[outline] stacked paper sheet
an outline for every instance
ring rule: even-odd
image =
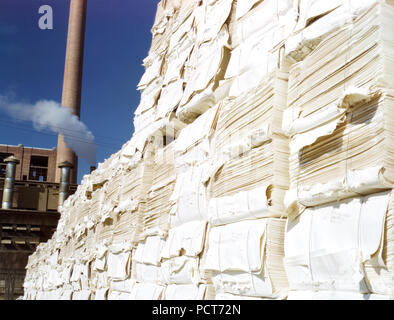
[[[212,280],[217,294],[230,294],[240,296],[272,298],[282,298],[286,297],[287,285],[287,279],[283,264],[283,247],[285,220],[275,219],[259,219],[255,220],[243,221],[216,227],[212,227],[209,233],[207,247],[207,251],[203,259],[203,269],[213,273]]]
[[[105,243],[96,242],[96,246],[93,251],[94,253],[94,257],[89,265],[91,266],[90,271],[91,289],[95,294],[95,300],[106,300],[107,298],[109,288],[107,276],[107,265],[108,247]]]
[[[235,98],[228,98],[222,104],[219,114],[219,118],[215,134],[215,151],[218,153],[227,148],[233,145],[239,144],[239,153],[258,146],[270,138],[273,133],[283,133],[281,128],[283,112],[286,108],[287,90],[287,80],[288,76],[287,72],[276,69],[275,71],[268,74],[264,77],[259,86],[254,87],[253,89]]]
[[[144,241],[139,243],[133,253],[132,276],[132,281],[139,286],[140,290],[151,290],[151,286],[162,287],[163,293],[160,299],[171,300],[195,299],[200,300],[206,297],[212,297],[212,287],[205,283],[204,274],[200,274],[200,255],[204,247],[206,227],[206,222],[190,222],[169,230],[168,236],[165,240],[159,236],[149,236]]]
[[[284,41],[291,33],[295,27],[297,14],[296,9],[296,4],[293,0],[275,1],[270,0],[260,1],[250,0],[252,1],[235,1],[233,5],[233,14],[229,23],[230,37],[232,50],[231,55],[224,77],[225,81],[231,83],[231,87],[229,92],[229,96],[236,97],[245,92],[250,90],[259,84],[265,76],[275,70],[277,66],[278,52]]]
[[[393,159],[393,86],[393,43],[386,36],[393,27],[394,10],[392,6],[376,3],[346,28],[340,29],[324,39],[313,52],[302,61],[292,66],[290,70],[289,80],[288,109],[284,112],[283,129],[290,137],[290,169],[291,187],[293,191],[292,198],[297,197],[303,205],[313,205],[355,195],[391,188],[394,182]]]
[[[170,300],[181,300],[210,299],[216,297],[211,282],[210,272],[205,272],[201,267],[201,258],[205,250],[207,224],[206,220],[207,198],[206,185],[204,184],[206,173],[211,166],[210,157],[210,144],[209,140],[215,127],[217,119],[218,106],[210,109],[181,131],[174,143],[174,167],[176,175],[176,182],[170,199],[171,203],[171,227],[161,252],[161,263],[160,268],[166,288],[163,299]]]
[[[161,258],[161,272],[163,277],[162,281],[166,285],[165,294],[163,299],[168,300],[200,300],[206,298],[212,298],[212,288],[207,281],[205,274],[201,271],[200,258],[205,245],[206,231],[206,222],[202,221],[193,221],[170,229],[168,236],[163,246],[160,254]]]
[[[163,278],[162,271],[160,267],[160,261],[161,259],[160,254],[165,241],[159,236],[149,236],[143,241],[138,243],[136,248],[133,253],[132,262],[133,260],[132,269],[132,279],[141,284],[148,283],[157,283],[162,285],[164,283]]]
[[[106,270],[107,284],[109,284],[108,300],[112,300],[114,295],[131,294],[131,282],[130,278],[131,274],[131,246],[126,243],[123,245],[110,245],[108,249],[107,257],[106,262]]]
[[[372,259],[364,263],[364,268],[369,287],[372,292],[383,295],[387,295],[390,299],[394,299],[394,282],[393,278],[394,266],[394,237],[393,239],[394,231],[394,193],[392,190],[384,223],[384,229],[381,242],[381,260],[379,265],[377,262]]]
[[[287,73],[278,70],[273,74],[267,76],[260,86],[236,98],[224,101],[219,113],[219,117],[215,133],[214,153],[217,166],[211,175],[210,188],[210,200],[208,213],[210,222],[216,224],[233,222],[242,219],[274,216],[279,217],[284,215],[283,198],[289,184],[288,175],[288,138],[281,133],[282,112],[286,106]]]
[[[154,121],[167,118],[175,110],[180,120],[187,122],[191,121],[211,107],[215,99],[213,92],[217,86],[228,60],[228,52],[225,48],[228,40],[228,31],[225,23],[231,8],[232,0],[222,0],[213,2],[204,1],[200,7],[193,1],[184,1],[177,3],[171,1],[161,2],[155,24],[152,29],[153,35],[152,45],[149,55],[144,61],[146,70],[138,86],[141,91],[141,102],[135,113],[134,125],[136,132],[142,131]]]
[[[152,167],[149,161],[140,161],[133,167],[126,171],[122,177],[120,188],[119,202],[115,210],[117,213],[114,223],[114,238],[118,242],[131,241],[137,243],[142,236],[143,230],[143,216],[146,209],[147,195],[147,190],[151,187],[153,176]]]
[[[154,235],[158,234],[159,235],[165,236],[170,226],[170,215],[171,205],[170,198],[172,194],[175,183],[176,176],[174,170],[173,142],[171,143],[163,149],[159,149],[155,156],[152,166],[153,177],[152,178],[152,184],[148,192],[146,205],[145,209],[142,213],[142,228],[143,236]]]
[[[229,38],[228,28],[226,22],[230,14],[232,4],[232,0],[219,0],[214,2],[204,1],[201,6],[197,7],[194,11],[195,35],[195,44],[189,58],[185,63],[184,78],[186,86],[176,114],[183,122],[191,122],[198,116],[214,105],[216,98],[214,92],[218,86],[220,81],[223,77],[229,58],[228,42]]]
[[[370,294],[379,294],[383,298],[390,298],[393,294],[393,280],[392,275],[393,269],[391,236],[392,232],[392,211],[393,200],[392,191],[364,196],[341,201],[335,204],[328,204],[307,209],[299,216],[293,220],[288,220],[285,241],[285,264],[290,286],[289,298],[309,298],[313,297],[326,299],[333,298],[339,299],[378,298]]]
[[[210,109],[181,131],[179,136],[174,143],[174,161],[176,176],[176,181],[173,193],[170,199],[172,201],[171,220],[171,226],[174,227],[192,221],[207,221],[207,209],[209,200],[206,182],[208,178],[208,174],[213,164],[211,158],[211,139],[216,126],[218,111],[220,106],[218,105]]]

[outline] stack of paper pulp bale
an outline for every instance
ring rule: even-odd
[[[269,299],[286,297],[287,279],[283,264],[283,246],[285,222],[283,200],[285,192],[288,188],[288,140],[281,130],[282,113],[286,106],[287,84],[287,71],[282,64],[282,44],[286,37],[281,25],[280,15],[272,14],[280,12],[286,14],[292,10],[292,2],[282,2],[283,7],[279,9],[277,1],[256,1],[249,3],[239,1],[233,4],[233,11],[229,24],[232,51],[223,81],[228,87],[227,97],[221,101],[215,133],[212,144],[212,157],[214,165],[210,170],[207,184],[208,200],[207,217],[210,226],[206,244],[206,252],[203,258],[203,269],[211,275],[217,298],[224,299],[263,298]]]
[[[167,286],[164,299],[211,299],[215,297],[210,274],[205,272],[202,268],[202,259],[205,252],[207,229],[207,192],[205,182],[207,178],[206,173],[211,166],[210,156],[211,152],[210,142],[217,120],[218,106],[217,105],[204,113],[192,123],[182,130],[178,138],[174,143],[176,182],[175,187],[170,200],[172,205],[171,216],[171,228],[161,253],[162,263],[162,270]]]
[[[287,279],[283,264],[283,247],[285,223],[283,202],[284,194],[288,187],[288,140],[280,130],[281,114],[286,105],[286,94],[287,74],[278,70],[263,78],[259,86],[233,99],[224,100],[221,104],[214,138],[212,156],[215,164],[210,173],[207,190],[209,195],[207,218],[210,225],[206,246],[203,269],[212,273],[212,279],[217,297],[230,299],[250,297],[261,298],[281,298],[286,296],[287,286]]]
[[[239,1],[233,1],[233,7],[232,16],[229,24],[231,47],[231,57],[224,76],[225,82],[231,83],[228,95],[232,97],[237,97],[242,93],[257,86],[264,76],[275,70],[278,62],[278,48],[283,45],[283,40],[287,38],[292,32],[295,26],[297,17],[297,1],[290,0],[274,1],[248,0],[250,1],[237,0]]]
[[[76,193],[68,198],[60,209],[61,217],[56,231],[51,240],[38,246],[37,251],[28,260],[24,299],[85,299],[108,300],[133,299],[356,299],[393,298],[394,246],[393,216],[394,212],[393,76],[394,54],[391,34],[394,9],[392,0],[161,0],[158,5],[152,32],[152,45],[144,62],[145,72],[138,85],[142,99],[135,112],[133,136],[120,150],[98,166],[97,170],[84,177]]]
[[[327,14],[326,19],[338,20],[337,15],[349,15],[348,24],[329,30],[322,40],[306,57],[291,66],[289,74],[288,108],[285,112],[283,127],[290,137],[290,170],[291,188],[285,201],[290,214],[286,234],[286,264],[290,285],[289,298],[393,298],[393,277],[394,265],[392,259],[392,188],[394,184],[394,117],[393,91],[394,87],[394,45],[389,32],[393,29],[394,7],[382,1],[369,1],[366,6],[348,6],[344,12],[339,7]],[[305,29],[314,28],[313,23]]]

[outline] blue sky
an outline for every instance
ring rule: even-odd
[[[153,24],[158,0],[88,0],[87,20],[85,42],[81,112],[81,119],[93,134],[97,145],[97,161],[101,162],[119,149],[133,135],[133,113],[139,103],[140,95],[136,87],[144,71],[142,61],[147,55],[151,42],[150,30]],[[0,94],[14,97],[17,101],[32,104],[44,99],[61,102],[69,7],[69,0],[0,0]],[[16,122],[0,110],[0,144],[16,145],[21,144],[31,147],[51,148],[57,146],[57,135],[48,131],[37,132],[29,122]],[[53,10],[53,30],[41,30],[38,26],[39,15],[38,10],[41,5],[50,5]],[[79,167],[78,182],[89,170],[89,166],[85,160],[79,158]]]

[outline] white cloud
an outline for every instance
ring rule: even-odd
[[[32,121],[34,128],[38,131],[49,130],[55,133],[63,134],[66,145],[74,151],[78,157],[85,159],[91,165],[96,165],[96,152],[97,146],[94,142],[94,136],[88,129],[84,123],[80,121],[76,115],[71,114],[70,109],[62,106],[55,101],[45,100],[41,100],[33,104],[14,102],[10,102],[8,96],[0,95],[0,109],[7,113],[11,117],[17,121]]]

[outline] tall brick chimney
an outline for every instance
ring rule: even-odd
[[[82,76],[85,32],[86,18],[87,0],[70,0],[70,6],[68,30],[66,53],[64,75],[62,97],[62,106],[70,108],[72,113],[80,117],[81,92],[82,84]],[[61,163],[66,161],[73,165],[73,169],[71,169],[70,182],[74,184],[77,183],[77,177],[78,159],[74,152],[69,148],[67,148],[62,133],[58,135],[57,157],[57,163]],[[57,167],[56,176],[56,182],[60,182],[61,176],[61,169]]]

